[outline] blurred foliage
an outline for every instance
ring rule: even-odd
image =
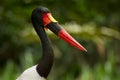
[[[120,54],[119,50],[120,48],[120,12],[119,8],[120,0],[68,0],[70,1],[64,0],[1,0],[0,3],[0,80],[14,80],[27,68],[37,63],[42,54],[40,43],[40,41],[33,28],[31,22],[31,18],[30,20],[32,10],[38,6],[44,6],[48,7],[51,11],[56,20],[58,20],[61,25],[73,36],[83,45],[87,48],[88,52],[89,53],[84,53],[70,46],[59,39],[53,34],[49,31],[47,31],[52,42],[53,47],[55,54],[55,59],[53,67],[51,73],[48,78],[48,80],[119,80],[120,78],[119,73],[120,75],[120,58],[119,60]]]

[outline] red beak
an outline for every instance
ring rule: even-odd
[[[87,51],[86,52],[88,51],[80,44],[69,34],[63,29],[61,31],[60,29],[58,36],[65,41],[71,45],[83,51]]]
[[[68,33],[62,28],[60,26],[56,20],[52,17],[51,13],[44,13],[42,16],[43,21],[44,25],[44,27],[46,27],[56,34],[56,35],[66,42],[78,49],[84,51],[88,52],[87,51],[80,43],[79,43]]]

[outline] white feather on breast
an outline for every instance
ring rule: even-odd
[[[40,76],[36,70],[36,67],[37,65],[34,66],[29,68],[22,73],[16,80],[45,80],[45,78]]]

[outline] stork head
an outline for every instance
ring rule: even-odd
[[[32,21],[35,28],[35,25],[39,25],[36,27],[40,26],[38,27],[48,28],[49,29],[59,37],[66,42],[80,50],[88,52],[87,51],[80,43],[79,43],[68,33],[61,27],[57,21],[53,18],[51,13],[50,12],[48,8],[44,7],[39,6],[41,7],[39,7],[34,10],[33,9],[32,15],[31,19],[32,17]]]

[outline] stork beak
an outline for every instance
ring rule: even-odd
[[[59,37],[63,40],[76,48],[80,50],[88,52],[87,51],[80,43],[79,43],[68,33],[61,27],[60,26],[58,22],[52,17],[51,13],[44,13],[42,16],[44,27],[49,29],[53,32]]]

